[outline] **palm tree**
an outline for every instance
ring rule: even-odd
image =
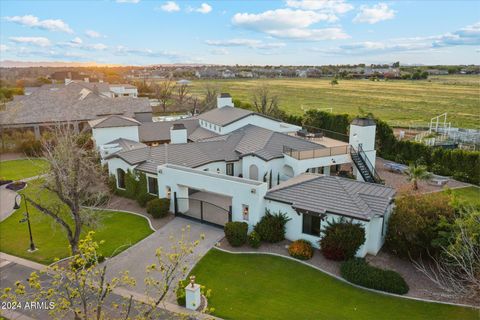
[[[408,181],[412,182],[413,191],[414,190],[418,190],[418,181],[421,180],[427,180],[431,177],[431,173],[427,172],[427,167],[423,165],[418,165],[411,163],[413,164],[410,164],[409,168],[406,173],[408,176]]]

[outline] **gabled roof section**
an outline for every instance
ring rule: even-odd
[[[227,106],[223,107],[214,109],[201,114],[197,118],[220,126],[225,126],[229,124],[251,115],[254,114],[252,111],[244,109]]]
[[[109,116],[93,120],[92,120],[88,122],[91,128],[96,128],[94,129],[101,128],[121,127],[134,126],[140,126],[141,124],[140,122],[132,118],[127,117],[119,115],[112,115],[110,116]]]
[[[395,189],[381,185],[356,181],[351,179],[329,176],[310,174],[302,174],[270,190],[265,197],[265,199],[291,204],[293,208],[303,211],[307,211],[312,214],[319,214],[330,213],[362,220],[368,221],[375,216],[383,216],[391,201],[395,193]]]

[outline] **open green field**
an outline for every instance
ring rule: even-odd
[[[263,255],[229,254],[212,248],[200,261],[191,272],[199,283],[212,290],[212,295],[209,299],[209,307],[215,308],[214,315],[227,319],[351,319],[359,320],[382,319],[437,319],[460,320],[478,319],[480,311],[467,308],[410,300],[383,295],[356,288],[333,278],[317,270],[294,261],[274,256]]]
[[[448,121],[452,122],[452,126],[475,128],[480,127],[480,75],[453,75],[451,76],[434,76],[427,80],[412,81],[408,80],[374,81],[364,80],[340,80],[338,85],[332,86],[329,78],[313,79],[262,79],[206,80],[192,80],[193,91],[200,94],[207,83],[215,84],[221,92],[229,92],[234,98],[248,103],[251,99],[252,91],[257,87],[266,83],[279,98],[281,109],[294,114],[302,114],[305,110],[319,108],[333,108],[333,113],[345,113],[356,115],[359,107],[394,125],[424,124],[429,122],[432,117],[448,112]]]
[[[43,159],[35,159],[31,159],[9,160],[0,162],[0,178],[7,180],[17,180],[31,177],[39,175],[46,173],[49,165],[47,161]]]
[[[27,252],[29,245],[29,237],[27,223],[18,223],[24,216],[25,204],[22,200],[21,208],[17,210],[9,217],[0,223],[0,251],[48,265],[53,262],[55,258],[64,258],[70,255],[69,244],[64,230],[51,218],[40,212],[28,203],[34,243],[40,249],[32,253]],[[107,257],[122,251],[146,237],[152,233],[147,220],[142,217],[124,212],[106,211],[95,211],[100,216],[97,224],[92,228],[86,227],[82,230],[84,234],[91,230],[95,231],[95,237],[96,242],[105,241],[99,248],[100,253]],[[41,181],[35,180],[30,182],[23,192],[29,197],[48,207],[60,201],[54,194],[41,188]]]

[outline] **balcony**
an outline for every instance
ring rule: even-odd
[[[338,146],[330,147],[324,147],[307,150],[298,150],[283,145],[283,153],[295,159],[300,160],[314,159],[318,158],[334,156],[343,155],[349,154],[350,150],[350,146],[347,144]]]

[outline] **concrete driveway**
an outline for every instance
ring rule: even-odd
[[[189,225],[191,229],[190,234],[191,241],[199,239],[202,233],[205,237],[195,249],[191,258],[188,262],[190,269],[199,261],[201,257],[223,237],[225,233],[221,229],[182,218],[176,217],[166,225],[138,243],[111,259],[107,260],[108,272],[109,277],[117,276],[119,272],[128,270],[131,276],[135,279],[137,284],[135,288],[128,288],[128,290],[133,291],[140,294],[144,294],[146,288],[143,281],[146,276],[146,266],[156,262],[155,252],[157,248],[162,247],[167,251],[171,245],[170,236],[174,236],[176,240],[180,237],[182,229]]]
[[[11,190],[7,189],[6,190],[6,185],[0,187],[0,222],[4,220],[10,216],[13,212],[13,208],[15,201],[15,196],[16,198],[17,193]]]

